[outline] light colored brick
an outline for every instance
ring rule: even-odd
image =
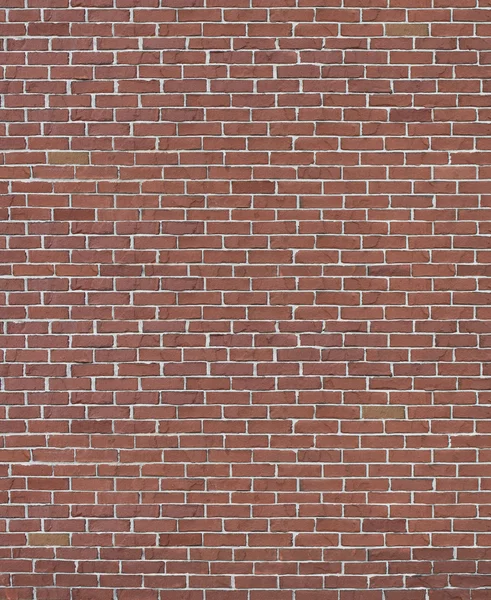
[[[386,35],[390,36],[405,37],[412,37],[427,36],[429,33],[429,28],[428,24],[420,23],[414,23],[409,24],[403,23],[390,23],[385,26]]]
[[[368,419],[401,419],[405,418],[405,410],[404,406],[385,406],[374,405],[370,406],[363,406],[363,418]]]
[[[49,152],[48,155],[48,160],[49,164],[65,165],[89,164],[89,152]]]
[[[28,537],[28,544],[32,546],[68,546],[70,543],[70,537],[68,533],[30,533]]]

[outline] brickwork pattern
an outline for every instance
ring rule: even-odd
[[[0,600],[490,600],[491,586],[491,0],[16,0],[0,2],[0,312]]]

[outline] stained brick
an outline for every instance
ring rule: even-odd
[[[28,544],[32,546],[68,546],[70,543],[70,535],[61,533],[60,534],[52,533],[30,533],[28,537]]]
[[[402,406],[384,406],[375,405],[371,406],[363,406],[363,418],[368,419],[403,419],[405,416],[405,408]]]
[[[48,152],[48,161],[50,164],[61,165],[65,164],[69,165],[84,164],[89,164],[89,152]]]
[[[429,25],[424,23],[389,23],[385,25],[385,29],[386,35],[391,36],[414,37],[427,36],[429,33]]]

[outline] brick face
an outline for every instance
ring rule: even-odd
[[[9,0],[0,7],[0,314],[0,600],[486,600],[490,599],[491,363],[491,84],[491,4],[483,0],[230,0],[87,0]]]
[[[48,152],[48,164],[89,164],[89,152]]]
[[[32,546],[69,546],[69,534],[31,533],[28,539],[28,544]]]

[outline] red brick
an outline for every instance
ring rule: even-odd
[[[487,9],[470,0],[405,2],[276,0],[273,6],[246,0],[161,3],[147,0],[134,7],[103,1],[37,7],[11,0],[3,7],[0,28],[4,41],[0,120],[0,278],[0,430],[1,571],[0,585],[12,599],[193,600],[485,600],[489,586],[490,418],[490,192],[490,19]]]

